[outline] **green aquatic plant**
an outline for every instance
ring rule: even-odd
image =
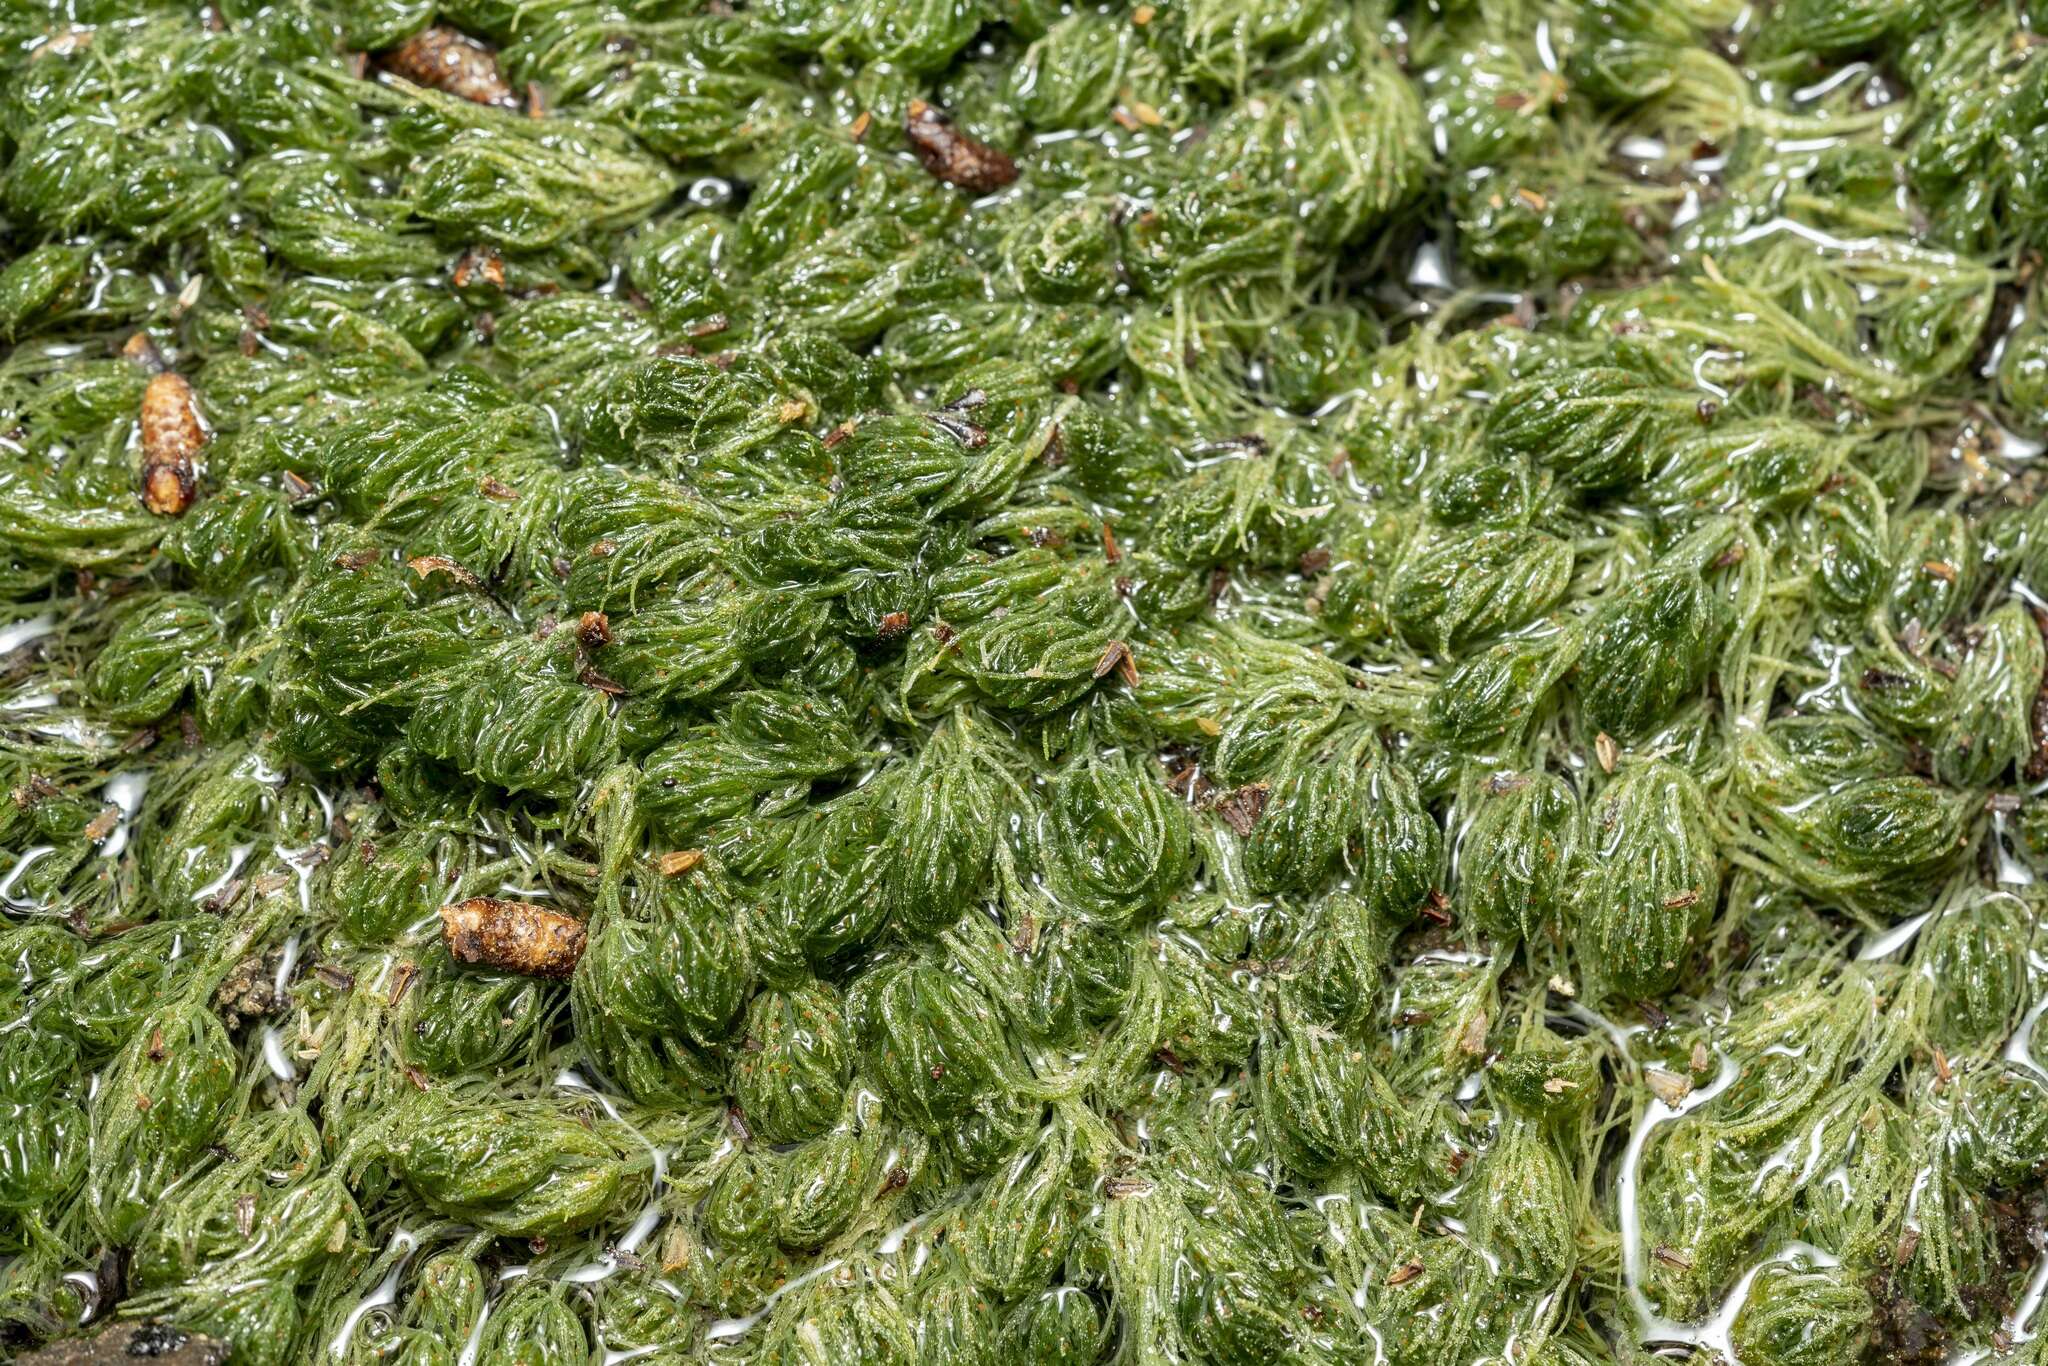
[[[1752,1366],[2038,1355],[2048,1144],[2043,1098],[2044,656],[2048,66],[2026,5],[1712,0],[977,1],[331,0],[0,5],[0,1293],[0,1357],[34,1361],[111,1329],[253,1362],[1066,1365],[1624,1363],[1691,1350]]]

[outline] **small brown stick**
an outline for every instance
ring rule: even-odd
[[[140,417],[142,456],[140,475],[142,501],[151,512],[161,516],[182,516],[194,501],[198,478],[198,458],[209,438],[197,411],[193,388],[185,378],[167,370],[152,377],[142,399]]]
[[[982,195],[1012,184],[1020,175],[1016,163],[1009,155],[960,132],[947,114],[924,101],[912,99],[907,109],[905,128],[907,139],[926,170],[938,180]]]
[[[423,30],[378,57],[380,68],[415,83],[477,103],[513,110],[521,103],[500,70],[495,52],[481,43],[452,28],[436,25]]]
[[[585,947],[586,933],[583,923],[573,917],[526,903],[479,896],[441,909],[445,944],[455,961],[531,976],[562,978],[571,975]]]

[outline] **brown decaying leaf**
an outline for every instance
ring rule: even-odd
[[[452,957],[458,961],[530,976],[561,978],[571,975],[585,947],[586,933],[583,923],[574,917],[524,902],[479,896],[441,909],[444,941]]]
[[[1270,785],[1262,781],[1239,787],[1216,801],[1214,810],[1241,838],[1249,834],[1263,813],[1270,794]]]
[[[1093,677],[1100,679],[1115,671],[1127,686],[1136,687],[1140,680],[1134,657],[1126,641],[1112,639],[1105,647],[1094,666]]]
[[[935,179],[982,195],[1014,183],[1020,173],[1012,157],[959,131],[946,114],[922,100],[912,100],[907,108],[905,133],[921,163]]]

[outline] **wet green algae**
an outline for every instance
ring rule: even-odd
[[[2048,1052],[2037,1048],[2047,533],[2036,455],[2048,428],[2048,57],[2023,4],[1825,0],[1398,5],[1198,0],[1070,11],[1033,0],[482,0],[186,5],[0,3],[0,716],[0,961],[0,1356],[124,1315],[226,1338],[239,1362],[1507,1363],[2039,1361]],[[565,916],[545,963],[459,946],[439,911]]]

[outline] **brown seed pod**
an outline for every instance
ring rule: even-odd
[[[663,875],[669,877],[679,876],[692,870],[702,862],[704,855],[703,850],[694,849],[663,853],[658,860],[658,868]]]
[[[441,908],[445,944],[455,961],[531,976],[562,978],[570,976],[585,947],[586,933],[583,923],[573,917],[523,902],[480,897]]]
[[[378,64],[384,70],[419,85],[429,87],[479,104],[516,109],[520,102],[500,70],[495,52],[481,43],[452,28],[436,25],[418,32],[397,47],[380,54]]]
[[[1128,687],[1136,687],[1140,681],[1134,656],[1126,642],[1114,639],[1108,642],[1097,661],[1093,671],[1094,678],[1103,678],[1115,670]]]
[[[905,128],[907,138],[925,169],[938,180],[982,195],[1014,183],[1019,173],[1015,161],[1008,155],[960,132],[945,113],[921,100],[912,100],[907,109]]]
[[[181,376],[169,371],[153,376],[143,395],[140,417],[142,450],[141,493],[144,504],[155,515],[182,516],[193,503],[198,479],[198,457],[209,437],[199,417],[191,384]]]

